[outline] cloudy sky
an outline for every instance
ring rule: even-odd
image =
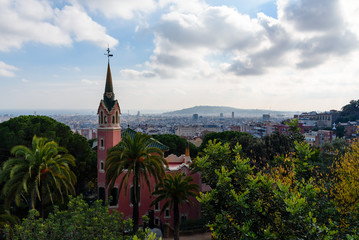
[[[114,57],[110,59],[115,93],[123,111],[152,110],[175,110],[200,105],[206,105],[277,110],[321,111],[339,109],[353,99],[359,99],[359,0],[351,0],[165,0],[0,0],[0,109],[92,109],[96,111],[104,90],[107,65],[105,51],[109,45]]]

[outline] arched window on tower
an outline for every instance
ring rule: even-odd
[[[115,124],[115,116],[113,114],[112,119],[112,124]]]
[[[101,111],[100,114],[100,124],[103,124],[104,120],[103,111]]]
[[[104,139],[102,137],[100,140],[100,148],[104,148]]]
[[[104,172],[105,166],[104,167],[104,162],[102,161],[100,161],[100,172]]]
[[[104,116],[104,123],[107,124],[107,116]]]
[[[119,115],[117,110],[115,114],[116,118],[116,124],[120,123],[119,122]]]

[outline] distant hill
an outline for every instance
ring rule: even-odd
[[[262,117],[263,114],[270,114],[271,117],[280,118],[293,117],[294,114],[298,114],[300,112],[282,111],[278,111],[258,109],[240,109],[231,107],[219,106],[194,106],[196,107],[187,108],[179,110],[168,112],[163,113],[163,115],[176,115],[181,116],[197,114],[200,116],[219,116],[222,112],[225,118],[231,117],[233,111],[236,118],[241,117]]]

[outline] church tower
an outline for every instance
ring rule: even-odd
[[[106,187],[106,183],[105,162],[108,150],[112,147],[118,144],[121,140],[120,113],[121,115],[119,104],[115,97],[113,90],[112,78],[111,73],[110,67],[109,58],[113,56],[107,48],[108,64],[106,81],[104,94],[99,106],[97,114],[98,114],[97,146],[97,165],[98,193],[99,199],[106,200],[107,192]]]

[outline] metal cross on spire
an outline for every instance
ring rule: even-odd
[[[109,46],[107,50],[106,49],[107,53],[108,54],[104,53],[104,55],[107,55],[108,59],[108,64],[109,62],[110,57],[113,57],[113,54],[110,54],[110,51]]]

